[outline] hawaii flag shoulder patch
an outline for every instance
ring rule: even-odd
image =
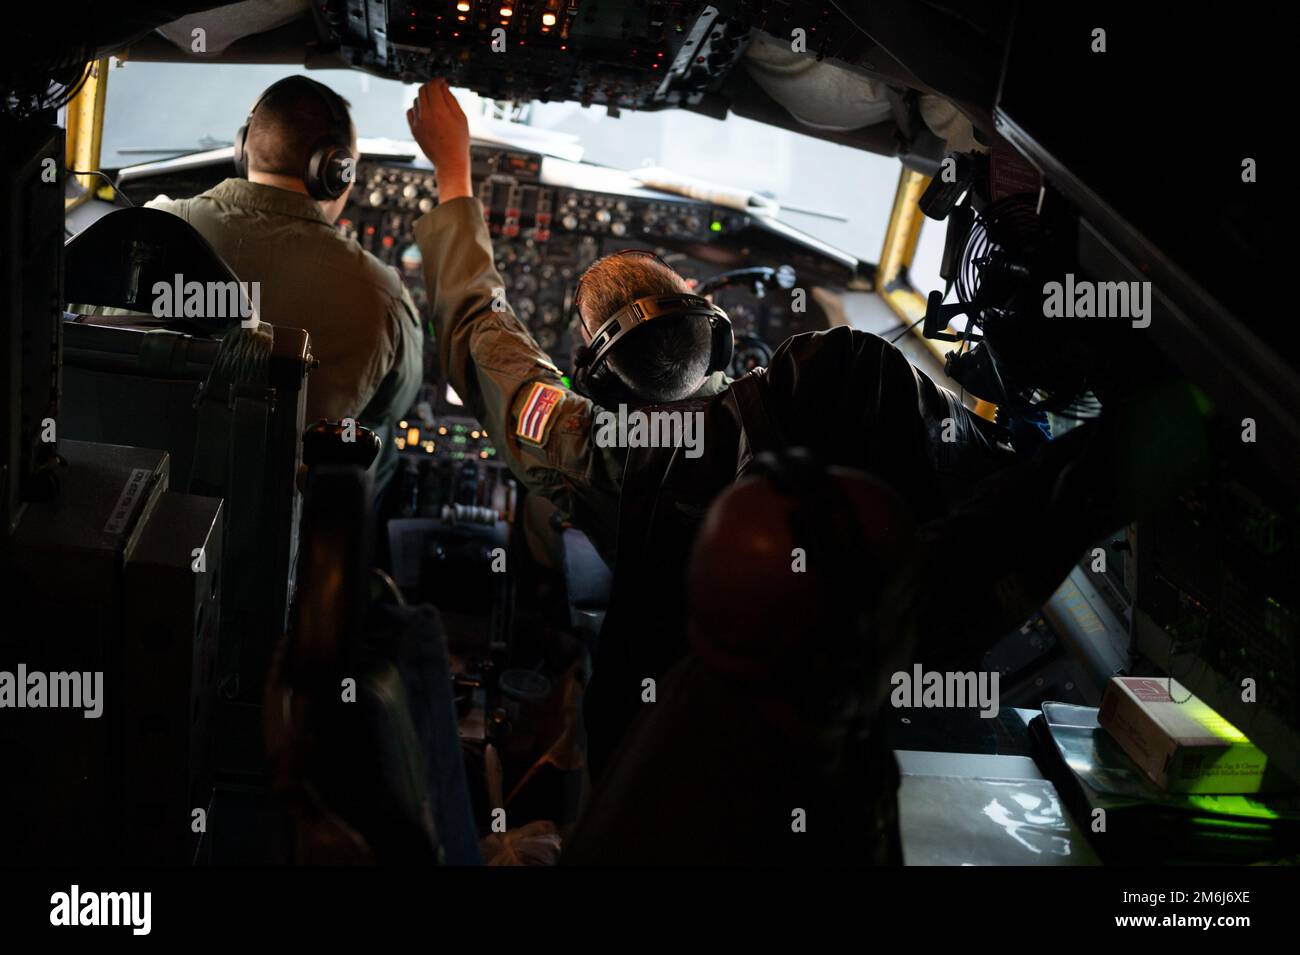
[[[534,381],[517,418],[516,435],[520,440],[540,446],[544,441],[553,412],[565,395],[565,391],[561,387]]]

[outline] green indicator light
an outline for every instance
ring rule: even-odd
[[[571,387],[571,382],[569,376],[565,375],[561,375],[561,380],[562,384],[566,389]]]
[[[712,232],[721,232],[723,228],[721,221],[713,221],[710,227]]]

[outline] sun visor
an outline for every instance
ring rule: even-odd
[[[743,61],[750,77],[774,100],[787,110],[799,123],[814,129],[842,132],[854,130],[889,120],[892,113],[886,84],[805,53],[793,52],[789,41],[756,32]]]
[[[211,55],[221,54],[231,45],[242,38],[275,29],[298,19],[310,11],[311,0],[245,0],[239,2],[189,15],[158,28],[160,34],[184,52],[199,52]],[[199,38],[193,33],[197,29],[202,29],[203,50],[194,48]]]
[[[756,33],[743,61],[748,75],[762,90],[804,127],[825,132],[850,132],[894,120],[899,97],[886,83],[825,59],[819,61],[814,55],[794,51],[789,41],[763,33]],[[944,144],[946,153],[985,149],[976,141],[970,121],[944,98],[926,92],[916,97],[920,117],[928,130]]]

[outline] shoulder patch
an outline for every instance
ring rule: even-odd
[[[520,440],[539,446],[544,442],[550,420],[554,411],[565,395],[565,389],[539,381],[533,383],[518,414],[515,433]]]

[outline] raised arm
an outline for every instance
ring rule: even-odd
[[[498,452],[525,487],[550,499],[565,515],[591,534],[602,551],[609,552],[616,524],[622,453],[614,449],[598,449],[591,440],[592,402],[563,386],[560,372],[514,314],[506,300],[504,282],[495,267],[482,207],[471,193],[468,123],[443,79],[425,84],[407,117],[415,139],[438,171],[439,206],[416,222],[415,237],[421,252],[430,308],[443,369],[468,408],[486,429]]]

